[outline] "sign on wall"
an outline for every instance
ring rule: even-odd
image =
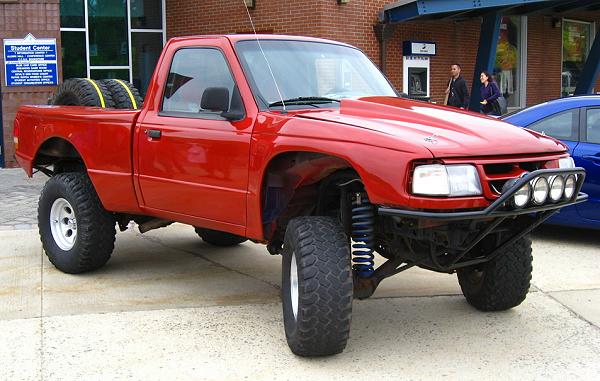
[[[412,56],[416,55],[427,56],[436,56],[436,42],[416,41],[403,41],[403,56]]]
[[[34,86],[57,85],[58,81],[56,39],[36,39],[32,34],[28,34],[24,39],[4,39],[5,80],[6,86]]]

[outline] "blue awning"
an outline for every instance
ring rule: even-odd
[[[591,10],[600,10],[600,2],[596,0],[401,0],[385,6],[383,10],[383,21],[387,23],[396,23],[419,19],[424,20],[457,19],[479,17],[486,14],[498,12],[504,15],[513,15],[554,14],[574,11]]]

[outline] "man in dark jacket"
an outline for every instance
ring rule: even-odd
[[[466,83],[465,79],[461,75],[461,68],[459,64],[452,64],[451,67],[451,73],[452,77],[449,84],[448,88],[446,91],[448,98],[447,105],[464,109],[467,109],[469,105],[469,94]]]

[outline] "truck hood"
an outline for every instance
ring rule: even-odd
[[[437,158],[452,157],[533,154],[566,151],[567,147],[558,141],[534,132],[517,127],[505,122],[478,114],[453,108],[400,98],[386,97],[368,97],[357,99],[343,99],[338,110],[308,111],[297,114],[298,117],[334,122],[353,126],[388,135],[402,144],[419,145],[429,150]]]

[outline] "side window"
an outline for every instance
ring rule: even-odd
[[[573,109],[552,115],[527,127],[530,129],[561,140],[577,141],[579,137],[578,131],[579,129],[579,109]]]
[[[587,109],[587,118],[586,116],[587,124],[586,130],[587,134],[587,142],[600,144],[600,108]]]
[[[241,99],[225,58],[220,50],[211,48],[185,48],[177,51],[173,58],[165,89],[161,111],[169,113],[180,113],[193,114],[199,117],[213,118],[220,113],[201,107],[207,104],[215,104],[214,99],[215,94],[222,96],[225,90],[214,92],[215,88],[226,89],[229,99],[228,105],[233,106],[241,104]],[[213,98],[210,102],[207,102],[206,95]]]

